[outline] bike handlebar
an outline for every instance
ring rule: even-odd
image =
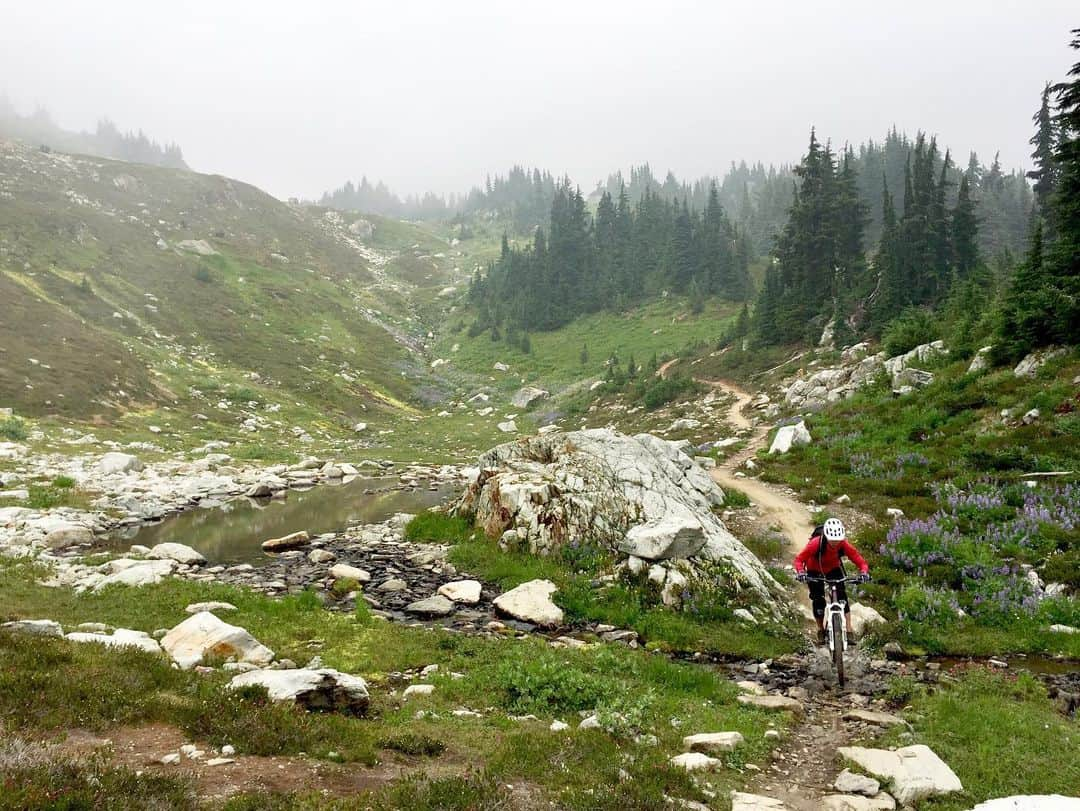
[[[804,573],[804,577],[807,582],[823,582],[835,584],[844,583],[850,583],[857,584],[865,582],[864,575],[848,576],[837,579],[832,579],[821,576],[819,577],[814,577]]]

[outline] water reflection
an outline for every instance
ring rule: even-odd
[[[355,479],[346,483],[321,485],[306,491],[289,490],[285,499],[237,499],[226,501],[206,501],[199,507],[168,518],[157,524],[132,527],[117,531],[103,544],[107,549],[126,550],[132,543],[149,546],[168,541],[186,544],[199,551],[212,563],[260,563],[269,560],[260,547],[264,540],[302,530],[315,534],[339,530],[353,524],[380,522],[399,512],[416,512],[448,500],[456,490],[450,485],[434,490],[363,492],[388,487],[397,481],[393,479]]]

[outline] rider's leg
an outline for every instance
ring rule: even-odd
[[[819,581],[812,581],[807,584],[812,605],[813,614],[817,627],[817,634],[818,644],[824,644],[825,640],[825,632],[824,625],[826,601],[824,591],[825,591],[824,584]]]

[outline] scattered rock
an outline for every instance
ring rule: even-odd
[[[699,752],[709,754],[732,751],[740,744],[744,742],[743,734],[736,732],[702,733],[683,737],[683,747],[689,752]]]
[[[512,406],[522,409],[528,409],[535,403],[549,398],[550,394],[548,391],[531,386],[527,386],[515,393],[511,399]]]
[[[993,347],[991,346],[985,346],[978,350],[972,359],[967,370],[968,374],[978,373],[990,368],[990,357]]]
[[[432,694],[435,689],[434,685],[426,684],[409,685],[403,692],[403,698],[407,699],[414,696],[428,696]]]
[[[206,656],[230,658],[260,666],[268,665],[274,658],[274,653],[259,642],[243,628],[227,624],[211,613],[203,611],[193,615],[169,631],[161,641],[161,646],[182,669],[189,669],[203,662]]]
[[[871,797],[855,795],[829,795],[822,798],[820,808],[824,811],[891,811],[896,808],[896,801],[888,793],[880,792]]]
[[[196,614],[202,612],[211,612],[209,613],[234,611],[238,610],[236,606],[230,603],[221,601],[209,601],[190,604],[185,608],[185,612],[189,614]]]
[[[877,795],[881,787],[877,780],[851,771],[845,768],[837,777],[834,783],[835,789],[839,792],[847,794],[859,794],[869,796]]]
[[[731,811],[792,811],[789,807],[781,801],[770,797],[734,791],[731,796],[732,800]]]
[[[504,433],[515,433],[519,430],[514,420],[508,420],[497,424],[498,430]]]
[[[1047,350],[1032,352],[1019,362],[1014,369],[1014,375],[1017,377],[1026,377],[1033,378],[1039,369],[1049,361],[1065,354],[1066,350],[1062,348]]]
[[[177,543],[167,542],[156,544],[147,554],[147,559],[172,560],[184,565],[201,565],[206,563],[206,558],[200,553],[189,546]]]
[[[42,619],[40,620],[20,620],[3,623],[0,627],[13,632],[39,636],[64,637],[62,626],[54,620]]]
[[[522,584],[496,598],[493,603],[499,611],[514,618],[542,627],[554,627],[560,625],[564,618],[563,612],[550,598],[559,588],[549,580],[533,580]]]
[[[741,694],[736,698],[740,703],[768,710],[780,710],[789,711],[797,715],[802,715],[804,711],[803,706],[800,702],[790,697],[774,695]]]
[[[407,613],[425,617],[445,617],[455,612],[455,603],[440,593],[430,597],[410,603],[404,608]]]
[[[1056,633],[1069,634],[1075,634],[1080,632],[1077,628],[1068,625],[1060,624],[1054,624],[1049,626],[1049,631]]]
[[[769,450],[769,454],[787,454],[793,447],[811,444],[812,439],[804,421],[800,421],[796,424],[783,426],[777,431]]]
[[[144,632],[119,628],[110,635],[95,633],[75,632],[67,634],[65,638],[70,641],[78,643],[90,642],[116,648],[132,647],[151,653],[160,653],[162,649],[157,641]]]
[[[855,603],[851,605],[850,612],[853,629],[856,635],[860,636],[872,625],[886,623],[886,620],[881,614],[871,607],[863,603]]]
[[[45,544],[52,549],[61,549],[73,546],[91,544],[94,540],[93,532],[86,527],[78,524],[64,522],[55,525],[45,536]]]
[[[906,726],[907,722],[901,717],[887,713],[863,709],[852,709],[844,712],[842,716],[843,720],[848,720],[859,721],[870,724],[883,727],[898,726]]]
[[[330,568],[330,576],[336,579],[350,579],[362,584],[370,582],[371,574],[361,568],[342,563],[338,563]]]
[[[462,580],[444,584],[439,588],[437,593],[456,603],[471,605],[479,603],[481,597],[482,587],[480,582],[475,580]]]
[[[282,537],[267,540],[262,543],[262,550],[273,553],[297,549],[307,545],[310,541],[310,536],[308,532],[302,530]]]
[[[902,804],[912,804],[932,796],[963,791],[961,782],[948,766],[927,746],[918,744],[894,750],[887,750],[858,747],[841,747],[838,751],[841,756],[856,763],[862,769],[890,784],[890,793]]]
[[[191,239],[186,239],[176,243],[177,248],[181,250],[197,254],[203,256],[208,256],[217,255],[218,252],[204,239],[195,240]]]
[[[689,772],[702,771],[710,771],[715,769],[722,765],[722,761],[699,752],[688,752],[676,756],[670,759],[669,763],[674,767],[680,768]]]
[[[1053,795],[1019,795],[985,801],[975,806],[971,811],[1080,811],[1080,799],[1073,797],[1066,797],[1055,794]]]
[[[318,565],[331,562],[336,560],[337,556],[335,553],[322,549],[315,549],[308,553],[307,557],[310,563]]]
[[[258,670],[239,674],[230,681],[230,687],[234,689],[250,686],[265,687],[269,696],[273,701],[292,701],[308,710],[321,711],[337,711],[357,715],[365,714],[369,704],[369,696],[366,683],[362,678],[326,668],[316,670],[302,669]]]
[[[98,467],[102,473],[108,475],[143,470],[143,465],[137,457],[129,454],[118,452],[108,452],[102,456],[98,463]]]

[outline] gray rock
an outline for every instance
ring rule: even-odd
[[[380,584],[377,588],[378,591],[386,593],[395,593],[407,590],[409,585],[403,580],[399,578],[392,578],[386,580]]]
[[[154,545],[147,554],[147,558],[159,560],[172,560],[185,565],[201,565],[206,563],[206,559],[202,554],[190,547],[179,543],[165,542]]]
[[[991,346],[985,346],[978,350],[972,359],[967,370],[969,374],[978,373],[990,368],[990,357],[993,347]]]
[[[855,773],[848,769],[844,769],[837,777],[834,783],[835,789],[839,792],[847,794],[858,794],[872,796],[878,793],[881,787],[877,780],[860,774]]]
[[[410,603],[405,608],[406,613],[427,617],[444,617],[453,613],[456,609],[455,603],[446,597],[439,594]]]
[[[308,532],[302,530],[282,537],[268,540],[262,543],[262,549],[267,552],[271,552],[276,553],[300,548],[310,543],[310,536]]]
[[[604,428],[531,437],[496,447],[480,457],[479,474],[452,509],[454,514],[470,518],[489,535],[497,538],[512,529],[517,547],[542,556],[558,552],[569,539],[614,551],[621,548],[637,558],[640,550],[652,560],[692,555],[730,565],[742,583],[773,611],[782,591],[758,560],[725,527],[712,508],[723,504],[723,493],[695,461],[672,443],[647,434],[629,437]]]
[[[671,758],[669,762],[671,766],[682,769],[689,772],[704,771],[711,771],[716,769],[723,765],[723,761],[709,756],[699,752],[688,752]]]
[[[716,733],[701,733],[683,737],[683,748],[689,752],[699,752],[711,754],[733,751],[738,745],[744,742],[742,734],[738,732],[720,732]]]
[[[93,532],[85,526],[72,523],[61,523],[53,528],[46,534],[45,543],[52,549],[61,549],[78,545],[85,545],[93,543],[94,537]]]
[[[511,398],[511,402],[516,408],[527,409],[537,402],[547,399],[550,395],[549,391],[530,386],[521,389]]]
[[[875,749],[860,747],[841,747],[838,751],[842,757],[855,763],[865,771],[888,783],[890,792],[900,803],[913,804],[929,797],[963,791],[963,786],[953,771],[926,745],[913,745],[894,750]]]
[[[781,801],[767,796],[734,791],[732,795],[732,811],[792,811],[792,809]]]
[[[44,619],[40,620],[20,620],[3,623],[0,627],[13,632],[41,636],[62,637],[64,633],[60,624],[51,620]]]
[[[208,256],[217,255],[218,252],[204,239],[195,240],[191,239],[186,239],[176,243],[177,248],[181,250],[197,254],[203,256]]]
[[[202,612],[208,612],[212,613],[236,611],[237,607],[230,603],[221,601],[209,601],[190,604],[185,608],[185,612],[189,614],[196,614]]]
[[[340,563],[331,566],[330,575],[336,579],[351,579],[363,584],[371,581],[371,576],[368,572],[358,567]]]
[[[744,694],[737,696],[738,702],[747,705],[769,710],[778,710],[789,711],[797,715],[802,715],[804,711],[802,703],[790,697],[774,695]]]
[[[514,618],[542,627],[552,627],[560,625],[565,618],[562,609],[555,605],[550,598],[559,588],[549,580],[533,580],[522,584],[496,598],[494,604],[497,610]]]
[[[108,452],[102,456],[98,463],[99,470],[105,474],[111,474],[124,473],[132,471],[142,471],[143,465],[139,459],[133,455],[117,452]]]
[[[439,588],[437,593],[456,603],[471,605],[479,603],[481,597],[482,587],[481,582],[474,580],[462,580],[444,584]]]
[[[804,422],[800,421],[793,425],[782,426],[777,432],[769,449],[769,454],[787,454],[793,447],[811,444],[812,438]]]
[[[161,646],[182,669],[189,669],[202,662],[206,656],[229,658],[261,666],[269,664],[274,658],[274,653],[244,629],[224,622],[211,613],[205,611],[194,614],[170,630],[161,641]]]
[[[272,701],[291,701],[309,710],[345,712],[362,716],[369,707],[369,695],[366,683],[362,678],[327,668],[313,670],[299,669],[256,670],[237,675],[230,682],[230,687],[234,689],[251,686],[260,686],[265,688]]]
[[[116,648],[134,648],[152,653],[160,653],[162,649],[158,642],[147,633],[128,629],[118,628],[110,635],[95,633],[75,632],[67,634],[65,638],[69,641],[79,643],[93,643]]]

